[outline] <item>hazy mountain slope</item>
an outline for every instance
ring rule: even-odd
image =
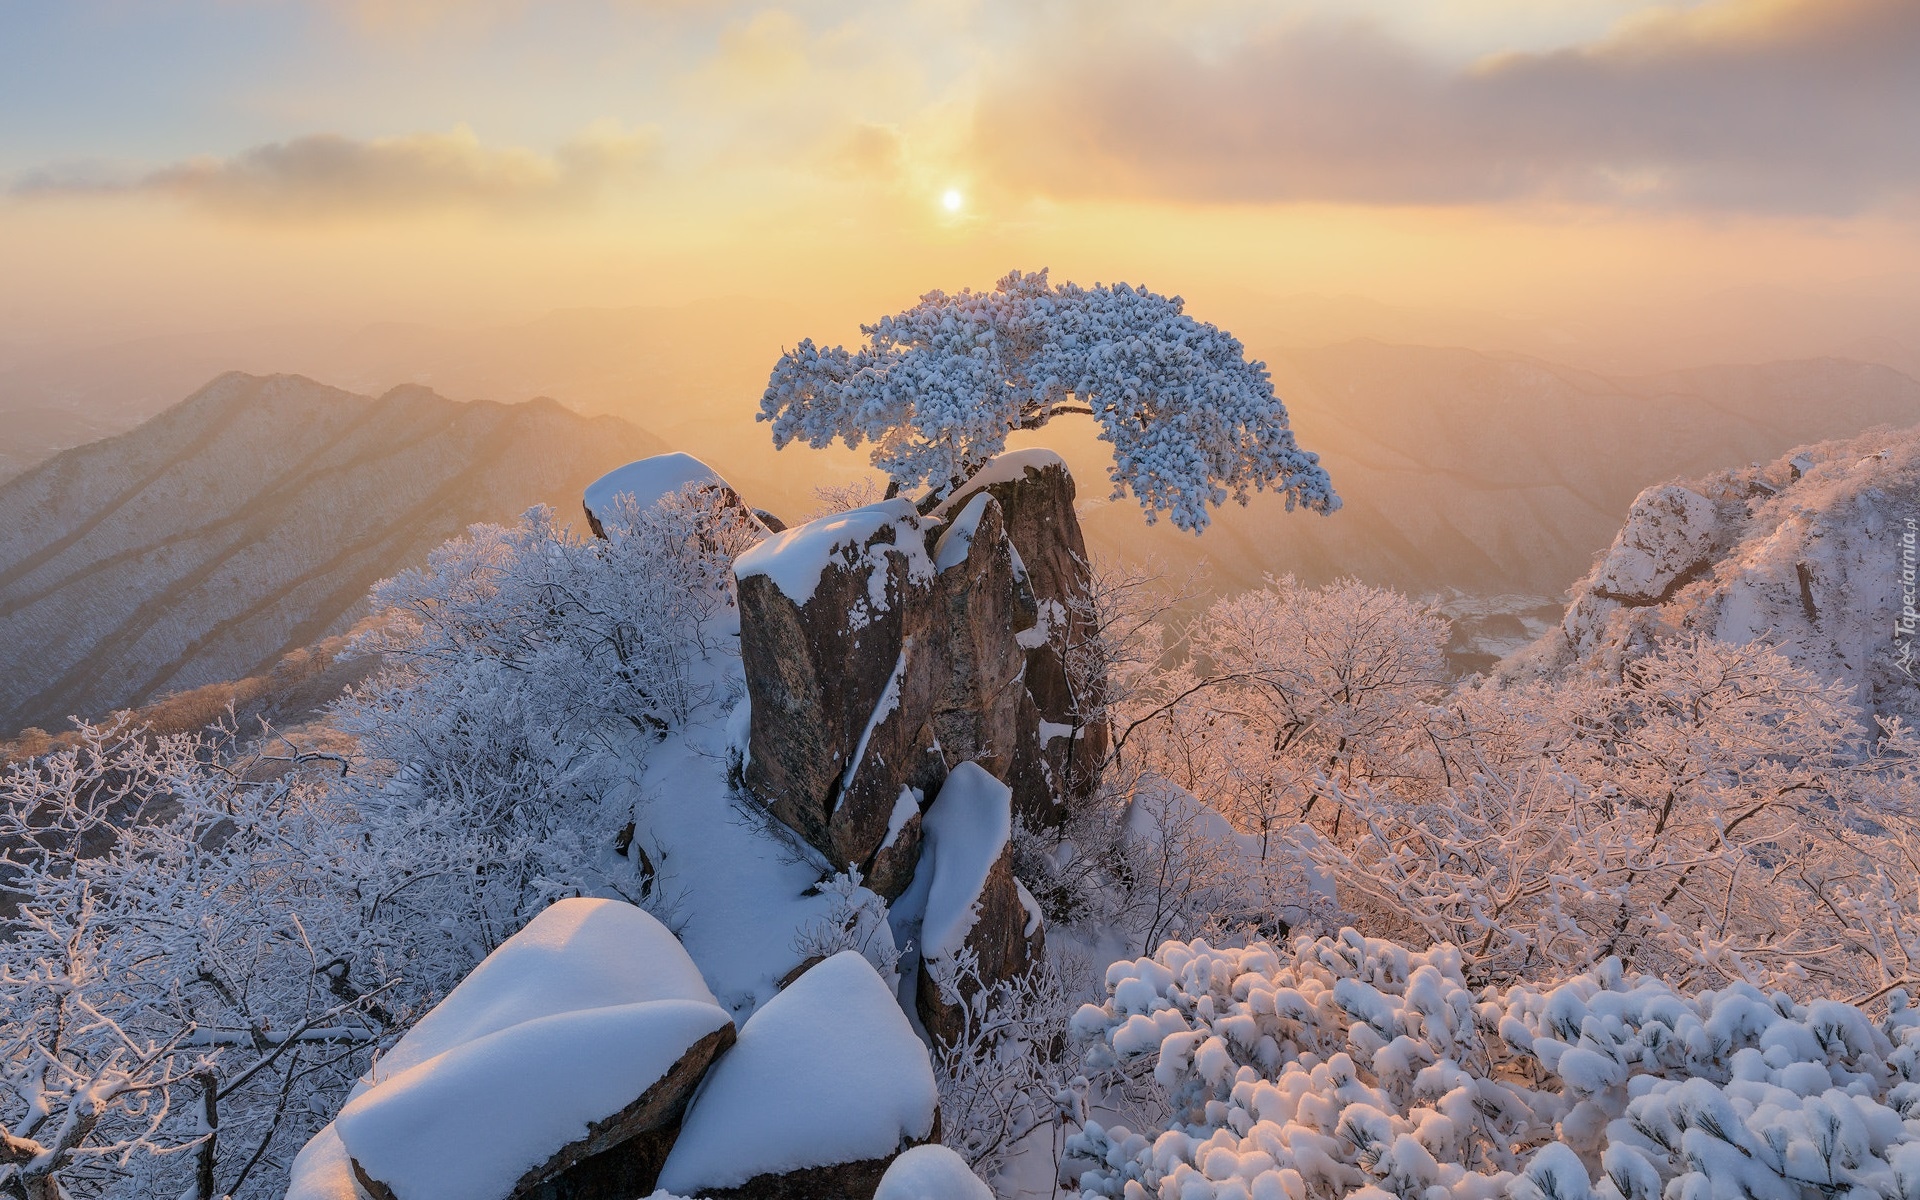
[[[425,557],[427,551],[474,521],[507,519],[544,500],[574,517],[583,485],[610,467],[663,448],[653,436],[614,418],[585,418],[548,399],[513,405],[455,402],[413,386],[373,399],[295,377],[228,375],[130,433],[66,452],[0,488],[0,727],[10,729],[144,702],[164,692],[260,672],[290,651],[340,631],[359,613],[369,584]]]
[[[1646,378],[1612,379],[1536,360],[1461,350],[1360,342],[1291,354],[1270,364],[1302,445],[1319,452],[1346,506],[1328,518],[1287,512],[1271,497],[1222,511],[1201,540],[1164,527],[1144,531],[1131,501],[1102,506],[1086,519],[1095,550],[1134,555],[1149,551],[1177,561],[1205,555],[1220,585],[1245,585],[1271,570],[1322,580],[1348,573],[1410,591],[1559,596],[1605,550],[1640,490],[1663,479],[1703,474],[1736,462],[1771,459],[1797,445],[1920,420],[1920,382],[1892,370],[1838,359],[1713,368]],[[1106,447],[1093,441],[1088,424],[1065,419],[1028,439],[1063,448],[1081,481],[1083,499],[1100,499]]]

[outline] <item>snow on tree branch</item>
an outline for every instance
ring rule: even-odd
[[[1209,508],[1272,488],[1288,502],[1327,514],[1341,505],[1316,454],[1299,449],[1264,364],[1246,359],[1242,343],[1224,331],[1183,314],[1183,301],[1124,284],[1052,287],[1045,272],[1008,274],[991,292],[928,293],[912,308],[861,328],[869,343],[855,350],[817,347],[809,338],[781,357],[772,372],[758,418],[771,423],[777,448],[799,439],[818,449],[841,439],[849,448],[872,442],[872,462],[903,487],[927,484],[944,489],[1002,450],[1010,431],[1037,429],[1058,413],[1091,414],[1113,448],[1113,496],[1135,495],[1152,522],[1163,511],[1181,529],[1199,533],[1210,523]]]

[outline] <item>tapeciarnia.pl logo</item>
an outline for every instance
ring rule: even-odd
[[[1900,610],[1894,627],[1895,665],[1910,678],[1915,678],[1916,665],[1915,650],[1916,637],[1920,635],[1920,613],[1915,606],[1920,590],[1917,586],[1917,569],[1920,565],[1920,518],[1908,517],[1905,522],[1901,543],[1899,576]]]

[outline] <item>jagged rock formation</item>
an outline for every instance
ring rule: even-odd
[[[1852,685],[1863,719],[1878,714],[1920,715],[1920,687],[1914,679],[1920,639],[1901,628],[1902,608],[1912,602],[1913,524],[1920,521],[1920,429],[1878,433],[1800,448],[1774,461],[1648,489],[1635,501],[1625,526],[1588,576],[1576,585],[1561,627],[1501,666],[1509,677],[1572,668],[1614,673],[1663,638],[1692,634],[1737,641],[1768,640],[1802,666]]]
[[[1072,482],[1063,465],[1047,452],[1025,452],[996,459],[950,501],[923,515],[906,500],[894,499],[817,521],[772,537],[738,560],[742,653],[752,711],[744,782],[782,820],[839,866],[858,866],[884,896],[905,887],[920,810],[934,798],[948,770],[969,761],[1012,787],[1015,811],[1036,824],[1058,820],[1070,795],[1090,792],[1105,745],[1105,727],[1073,716],[1079,709],[1065,666],[1067,639],[1086,617],[1085,553],[1072,507]]]
[[[926,626],[937,570],[927,547],[929,527],[906,500],[894,500],[830,517],[775,535],[736,562],[741,618],[741,649],[752,713],[744,780],[778,818],[840,866],[859,866],[880,886],[879,876],[904,877],[875,860],[883,847],[908,863],[917,847],[917,791],[925,797],[937,789],[947,770],[931,720],[934,654]]]
[[[288,653],[343,631],[363,612],[369,585],[425,558],[431,549],[476,521],[508,521],[536,501],[572,505],[583,485],[610,466],[659,449],[651,435],[613,418],[584,418],[549,400],[515,405],[451,402],[419,387],[399,388],[375,400],[286,375],[262,378],[230,374],[133,432],[64,453],[0,487],[0,733],[138,705],[169,692],[265,672]]]
[[[1007,537],[1017,552],[1035,610],[1030,623],[1023,614],[1017,641],[1026,652],[1024,683],[1033,703],[1033,714],[1021,716],[1018,733],[1035,741],[1019,754],[1021,761],[1044,765],[1044,773],[1015,774],[1016,804],[1022,812],[1045,812],[1047,805],[1092,795],[1109,744],[1105,721],[1084,719],[1080,714],[1097,706],[1097,697],[1076,694],[1100,687],[1098,679],[1074,679],[1067,647],[1082,644],[1090,634],[1090,559],[1075,510],[1076,486],[1063,460],[1048,450],[1026,450],[1000,455],[934,510],[936,516],[964,512],[984,492],[997,502]]]

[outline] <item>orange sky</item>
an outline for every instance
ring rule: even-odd
[[[1719,0],[1683,6],[1624,0],[1323,0],[736,5],[698,0],[358,4],[217,0],[163,7],[101,2],[0,9],[0,346],[287,322],[413,320],[456,325],[527,318],[555,308],[666,303],[719,296],[812,296],[829,337],[933,287],[983,286],[1016,265],[1086,282],[1122,279],[1185,295],[1201,318],[1263,321],[1267,299],[1320,294],[1581,331],[1624,343],[1725,321],[1760,294],[1771,311],[1913,312],[1920,293],[1920,12],[1909,0]]]

